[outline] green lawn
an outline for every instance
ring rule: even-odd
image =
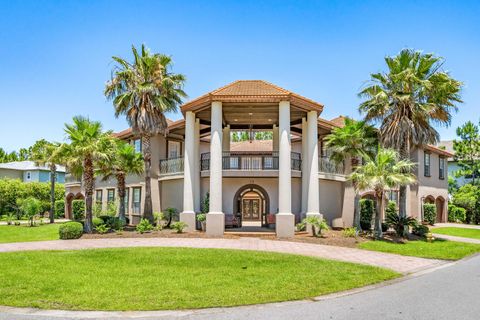
[[[431,229],[431,232],[434,233],[442,234],[461,237],[476,239],[480,239],[480,229],[463,228],[451,227],[442,227],[438,228],[435,228]]]
[[[449,260],[457,260],[480,251],[480,245],[436,239],[432,244],[425,241],[417,240],[419,241],[409,241],[403,244],[384,241],[370,241],[358,244],[358,247],[362,249],[398,254],[407,256],[411,256]]]
[[[4,225],[0,226],[0,243],[32,241],[52,240],[59,239],[58,229],[60,224],[45,224],[45,225],[33,227],[28,227],[27,225],[15,226],[12,225],[8,226]]]
[[[2,268],[0,275],[0,305],[54,309],[85,310],[152,310],[197,308],[221,306],[230,306],[302,299],[363,286],[394,278],[400,275],[387,269],[349,263],[285,254],[232,250],[176,248],[117,248],[74,251],[40,251],[5,253],[0,254],[0,264]]]

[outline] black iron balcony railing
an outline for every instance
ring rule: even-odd
[[[247,171],[264,170],[279,170],[279,157],[278,152],[223,152],[222,159],[222,166],[223,170],[243,170]],[[292,152],[291,157],[291,162],[292,170],[300,170],[301,166],[301,155],[298,153]],[[202,171],[210,169],[210,153],[201,153],[201,169]]]
[[[160,160],[160,175],[166,175],[178,173],[182,173],[184,170],[184,158],[182,157],[178,157],[176,158],[172,158]]]
[[[343,163],[337,163],[329,158],[325,157],[320,157],[319,160],[318,166],[319,172],[323,173],[340,174],[344,174],[345,172]]]

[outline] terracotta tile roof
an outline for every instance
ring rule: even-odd
[[[254,140],[250,141],[232,142],[230,144],[230,151],[243,151],[264,152],[271,152],[273,149],[273,141],[271,140]]]
[[[323,105],[312,100],[262,80],[238,80],[227,85],[212,91],[186,103],[181,108],[183,113],[190,110],[194,111],[208,106],[213,101],[247,103],[276,103],[280,101],[290,101],[292,105],[307,110],[316,110],[321,112],[323,109]]]
[[[441,148],[431,145],[427,145],[423,148],[426,150],[442,155],[450,158],[454,156],[454,154],[453,153]]]
[[[340,127],[343,127],[345,125],[345,121],[346,117],[341,115],[337,117],[330,120],[330,122],[331,122]]]
[[[133,134],[132,129],[133,128],[128,128],[119,132],[113,133],[113,136],[119,139],[121,139],[129,137]],[[185,121],[182,119],[175,121],[172,120],[167,118],[166,120],[169,127],[181,121]]]

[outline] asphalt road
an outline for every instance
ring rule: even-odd
[[[35,314],[21,315],[8,312],[0,311],[0,319],[16,320],[47,319],[190,319],[198,320],[227,319],[273,319],[277,320],[284,319],[338,319],[406,319],[437,320],[448,319],[457,320],[480,319],[480,255],[470,259],[421,275],[369,290],[344,296],[317,301],[304,301],[244,307],[202,310],[189,312],[159,312],[152,316],[139,313],[132,313],[129,318],[122,314],[89,314],[75,313],[66,317],[60,314]]]

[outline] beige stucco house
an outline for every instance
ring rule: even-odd
[[[180,219],[186,222],[190,230],[196,229],[195,214],[201,211],[202,199],[209,193],[209,210],[206,227],[209,235],[223,235],[225,227],[245,225],[274,226],[278,237],[293,237],[295,223],[308,215],[322,215],[332,226],[343,227],[352,226],[354,192],[346,177],[350,171],[349,162],[337,165],[329,159],[329,152],[324,146],[323,140],[335,127],[343,125],[343,118],[339,117],[330,121],[320,118],[324,105],[264,81],[251,80],[234,82],[184,104],[181,108],[184,119],[175,122],[169,121],[168,134],[155,136],[152,140],[152,191],[154,211],[161,211],[172,206],[180,212]],[[420,219],[422,215],[422,203],[428,200],[438,204],[438,221],[446,221],[447,183],[445,158],[449,156],[448,152],[431,146],[413,151],[412,157],[419,164],[416,170],[419,184],[409,187],[408,200],[409,214]],[[144,177],[128,177],[127,212],[131,223],[139,222],[142,213],[144,197]],[[97,179],[95,199],[105,207],[108,201],[114,201],[116,194],[114,181],[103,182]],[[235,131],[246,131],[252,134],[257,131],[272,131],[272,140],[231,142],[231,133]],[[72,199],[83,197],[81,183],[67,178],[67,214]],[[118,138],[130,141],[141,152],[141,141],[128,129],[116,134]],[[390,197],[396,200],[396,191],[391,191]]]

